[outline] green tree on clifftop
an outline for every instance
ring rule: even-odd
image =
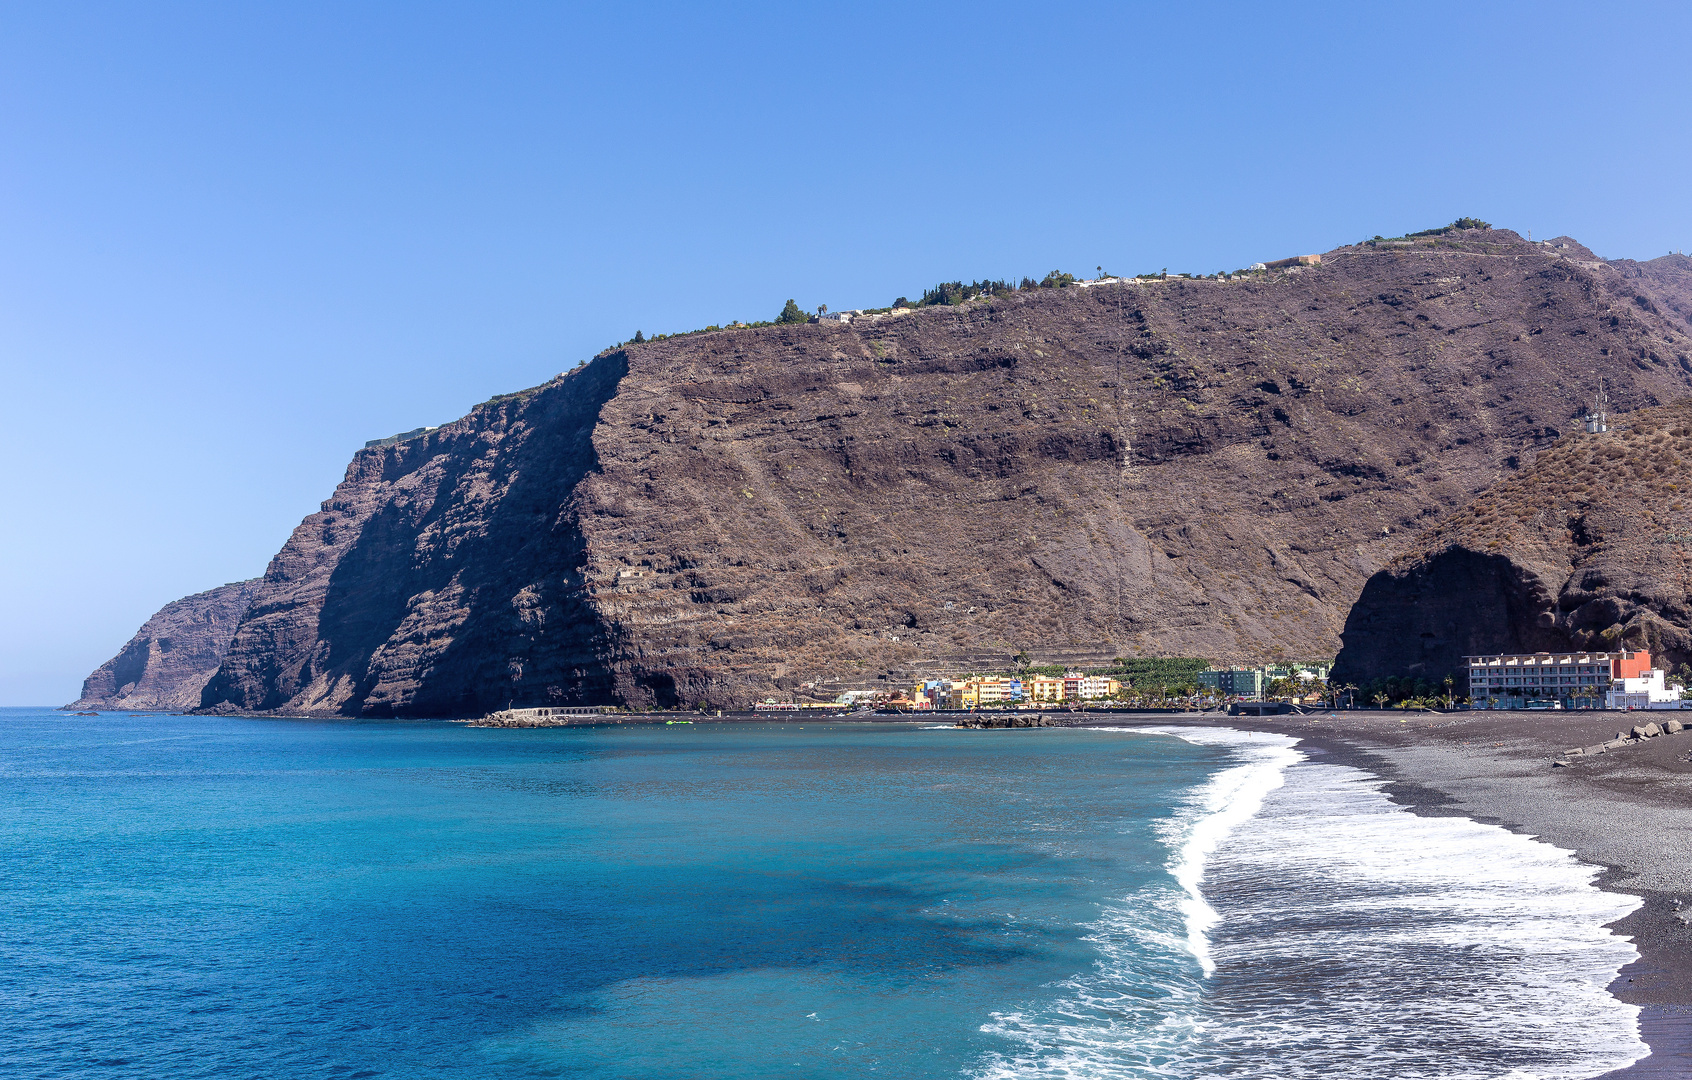
[[[808,323],[809,319],[805,312],[801,310],[793,299],[789,299],[775,321],[778,324]]]

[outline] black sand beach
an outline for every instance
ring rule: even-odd
[[[1612,928],[1635,941],[1642,959],[1623,970],[1611,989],[1621,1000],[1642,1006],[1641,1031],[1653,1054],[1627,1069],[1605,1074],[1605,1080],[1692,1077],[1692,782],[1692,730],[1655,738],[1556,768],[1552,764],[1566,749],[1596,744],[1638,723],[1680,715],[1670,713],[1566,712],[1462,712],[1446,714],[1358,711],[1269,717],[1157,716],[1154,722],[1216,725],[1293,734],[1315,759],[1357,766],[1390,780],[1388,793],[1420,814],[1464,816],[1528,834],[1576,852],[1582,860],[1608,868],[1599,880],[1604,888],[1641,896],[1645,905]],[[1567,1018],[1570,1045],[1581,1040],[1581,1017]],[[1137,722],[1121,715],[1112,719],[1125,725]]]

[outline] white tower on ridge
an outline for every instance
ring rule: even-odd
[[[1609,403],[1602,378],[1600,379],[1598,393],[1592,404],[1592,411],[1586,416],[1584,426],[1586,433],[1602,433],[1608,431],[1607,412]]]

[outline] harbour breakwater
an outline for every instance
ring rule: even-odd
[[[473,727],[525,728],[564,726],[623,722],[615,707],[589,707],[547,707],[500,710],[465,723]]]
[[[1047,727],[1064,726],[1045,714],[1038,714],[1033,716],[1019,715],[995,716],[971,716],[958,719],[954,726],[958,728],[987,729]]]

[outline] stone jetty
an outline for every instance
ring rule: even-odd
[[[1045,713],[1030,716],[1020,715],[989,716],[985,715],[967,717],[956,722],[955,727],[960,728],[986,729],[991,728],[1024,728],[1057,726]]]
[[[467,722],[469,726],[482,727],[502,727],[511,728],[565,726],[579,724],[605,723],[607,715],[619,711],[614,707],[589,706],[585,707],[552,707],[509,709],[497,711]]]

